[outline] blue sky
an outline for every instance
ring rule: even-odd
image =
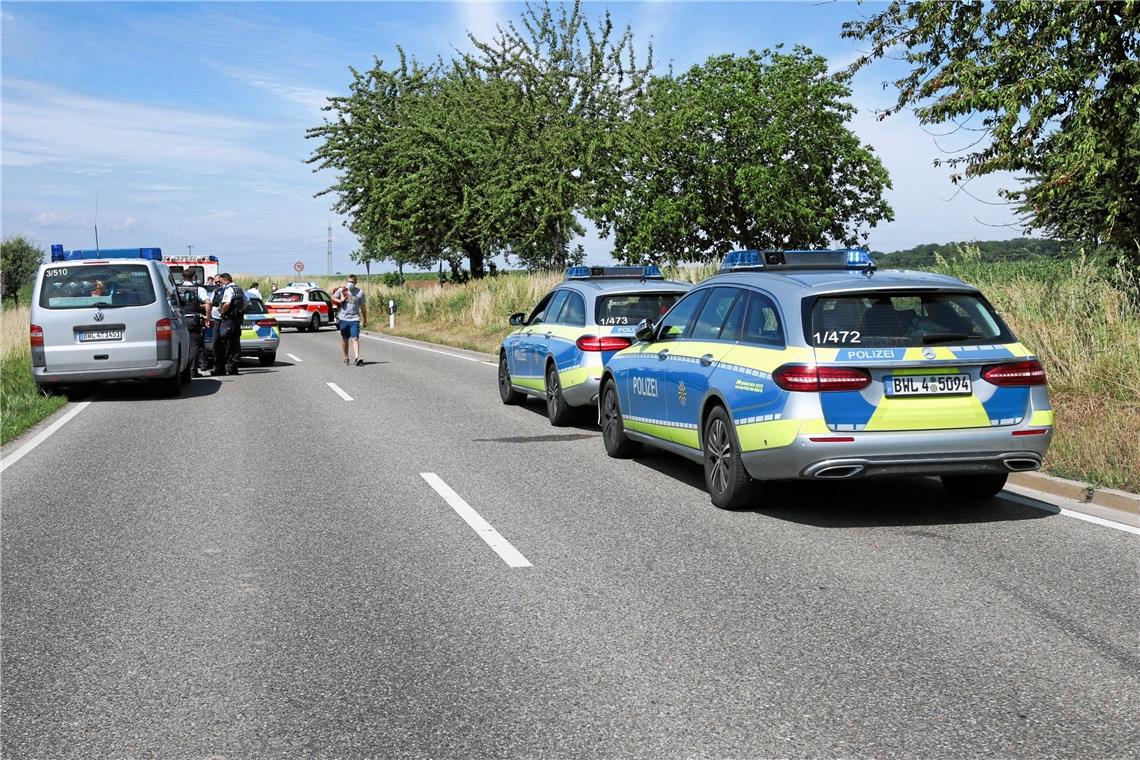
[[[519,17],[524,6],[516,3],[180,3],[1,3],[2,30],[0,224],[4,236],[23,234],[42,246],[93,247],[96,219],[102,247],[160,246],[168,253],[216,254],[231,271],[282,274],[300,259],[308,272],[326,272],[327,226],[332,223],[333,271],[349,271],[357,241],[330,210],[331,197],[312,197],[335,179],[303,162],[315,147],[304,131],[321,123],[325,96],[346,93],[350,67],[369,68],[374,57],[394,63],[397,44],[422,61],[469,49],[466,31],[487,40],[497,25]],[[893,91],[880,86],[897,71],[893,62],[879,62],[856,76],[852,101],[860,110],[850,127],[875,149],[891,173],[894,188],[887,194],[897,220],[872,230],[869,246],[889,252],[921,243],[1008,238],[1020,235],[1009,210],[956,193],[947,170],[930,164],[955,142],[936,138],[907,113],[878,122],[873,111],[892,102]],[[801,3],[589,2],[584,7],[595,18],[608,8],[619,25],[630,24],[640,45],[652,40],[658,69],[683,70],[714,55],[804,43],[840,69],[859,53],[858,43],[839,38],[842,21],[877,11],[878,3]],[[969,191],[980,200],[996,202],[998,187],[1015,184],[1008,175],[974,182]],[[583,240],[590,264],[609,261],[607,242],[591,234]]]

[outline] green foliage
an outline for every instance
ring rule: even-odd
[[[25,350],[18,352],[7,352],[0,359],[0,444],[5,444],[14,439],[35,424],[66,404],[66,398],[55,396],[46,396],[37,389],[32,377],[30,352]]]
[[[617,119],[623,118],[646,73],[633,62],[631,32],[616,38],[608,13],[598,29],[589,24],[578,4],[553,11],[546,3],[539,7],[528,6],[521,19],[521,30],[512,22],[491,43],[472,38],[477,54],[426,68],[404,57],[389,71],[380,60],[365,74],[354,70],[349,96],[330,99],[324,124],[308,131],[307,137],[322,140],[309,162],[337,172],[337,183],[324,192],[337,194],[334,209],[350,217],[349,228],[360,238],[366,258],[425,266],[446,259],[458,279],[466,257],[472,277],[483,277],[486,257],[500,251],[534,268],[560,268],[583,257],[581,248],[571,248],[570,239],[584,231],[576,216],[585,206],[594,164],[601,159]]]
[[[996,241],[955,242],[944,244],[924,244],[908,249],[891,253],[874,252],[873,256],[877,266],[884,269],[898,269],[932,267],[936,265],[939,258],[955,258],[958,252],[969,248],[977,250],[980,262],[1049,261],[1062,257],[1064,249],[1061,240],[1017,238],[1012,240]]]
[[[628,262],[707,261],[735,248],[799,247],[825,245],[830,241],[855,244],[877,223],[894,217],[882,194],[890,184],[888,173],[875,155],[845,125],[856,110],[845,100],[851,94],[846,85],[827,75],[826,59],[798,46],[790,55],[770,50],[745,56],[719,55],[677,77],[655,77],[619,136],[620,144],[615,170],[602,180],[598,201],[602,232],[615,234],[615,256]]]
[[[18,301],[20,290],[29,283],[44,258],[44,251],[20,235],[4,239],[0,246],[0,297]]]
[[[382,284],[388,287],[397,287],[403,285],[405,281],[403,276],[397,272],[387,272],[382,275],[381,280]]]
[[[1140,60],[1140,3],[1134,1],[1072,0],[1068,2],[1028,2],[1017,0],[960,3],[893,0],[887,9],[864,20],[845,23],[843,36],[870,42],[871,51],[851,66],[849,73],[902,47],[911,70],[895,83],[899,98],[888,114],[912,105],[923,124],[951,124],[967,145],[946,162],[962,170],[952,178],[958,183],[996,171],[1018,171],[1028,176],[1022,188],[1003,191],[1025,216],[1027,227],[1043,229],[1055,237],[1115,246],[1135,266],[1140,267],[1140,121]]]

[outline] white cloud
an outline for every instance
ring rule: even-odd
[[[7,80],[4,87],[3,164],[16,166],[60,161],[77,166],[140,166],[151,168],[178,166],[206,173],[221,173],[233,165],[271,165],[281,160],[255,146],[255,141],[269,131],[271,125],[195,111],[100,99],[28,81]]]
[[[481,41],[489,42],[498,36],[497,28],[501,26],[505,27],[508,20],[503,7],[500,3],[477,0],[469,0],[459,4],[459,20],[463,27],[463,33],[460,38],[452,41],[457,48],[464,49],[469,44],[467,34],[472,35]]]
[[[327,101],[334,93],[315,88],[299,86],[282,82],[270,77],[250,71],[246,71],[234,69],[220,68],[223,73],[234,79],[271,94],[287,102],[300,105],[307,111],[311,112],[310,117],[320,113]]]
[[[56,230],[60,229],[67,230],[93,230],[96,222],[93,217],[83,217],[74,215],[68,212],[52,211],[44,211],[33,215],[27,222],[33,226],[39,228]],[[139,227],[139,221],[134,216],[127,216],[102,220],[100,224],[103,231],[120,232],[133,230]]]

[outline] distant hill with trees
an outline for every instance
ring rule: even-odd
[[[1059,258],[1062,254],[1062,242],[1050,239],[1017,238],[1009,240],[952,242],[944,244],[924,244],[908,249],[891,253],[873,252],[874,259],[879,267],[884,269],[925,268],[935,266],[937,254],[949,259],[960,247],[969,246],[976,248],[981,252],[981,262],[1000,262],[1051,259]]]

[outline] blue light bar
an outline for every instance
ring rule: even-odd
[[[155,261],[162,261],[161,249],[156,247],[111,249],[91,249],[67,251],[63,250],[62,245],[53,245],[51,249],[51,261],[103,260],[108,259],[139,259]]]
[[[751,250],[735,251],[726,255],[721,268],[722,272],[757,270],[789,271],[794,270],[874,270],[875,266],[868,252],[861,248],[844,248],[846,249],[790,250],[775,250],[763,251]]]
[[[567,268],[566,279],[626,278],[643,280],[648,279],[663,279],[663,275],[660,269],[656,265],[640,266],[615,266],[609,267],[580,265]]]

